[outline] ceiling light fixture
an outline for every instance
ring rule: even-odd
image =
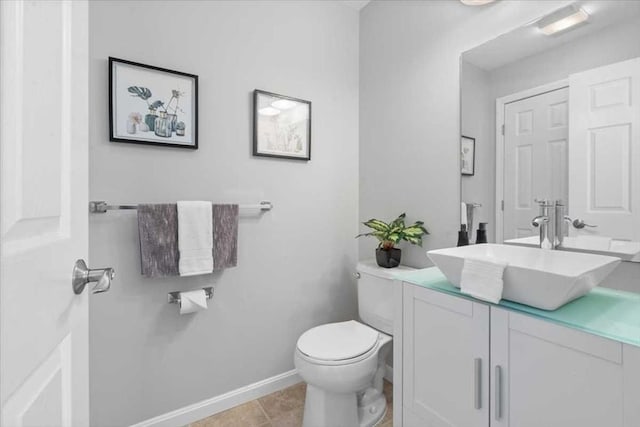
[[[572,6],[565,7],[538,21],[537,25],[541,32],[546,35],[552,35],[569,29],[588,21],[589,15],[584,9],[571,5]]]
[[[460,0],[464,5],[471,6],[479,6],[488,4],[493,2],[496,0]]]
[[[274,116],[280,114],[281,111],[278,109],[271,107],[266,107],[259,109],[258,112],[260,115],[267,116]]]

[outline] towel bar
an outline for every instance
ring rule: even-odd
[[[180,295],[181,291],[176,291],[172,292],[169,292],[167,297],[168,303],[172,304],[176,304],[180,305],[181,301]],[[212,299],[213,295],[213,287],[206,287],[202,289],[206,292],[205,293],[206,299]]]
[[[137,205],[109,205],[104,201],[89,201],[89,209],[90,213],[105,213],[109,210],[137,210]],[[262,211],[269,211],[273,208],[273,204],[269,201],[262,201],[258,204],[244,205],[239,205],[239,209],[258,209]]]

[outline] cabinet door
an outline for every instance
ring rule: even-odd
[[[489,366],[489,308],[485,305],[412,285],[404,285],[403,293],[403,427],[477,427],[488,426],[489,378],[487,370]]]
[[[636,400],[633,407],[637,407],[638,391],[638,349],[624,346],[621,343],[523,315],[492,307],[491,312],[491,388],[492,392],[491,427],[629,427],[638,425],[638,411],[625,405],[624,395],[634,393]],[[627,357],[631,363],[622,364]],[[628,379],[634,376],[635,382]]]

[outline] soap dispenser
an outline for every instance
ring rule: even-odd
[[[458,243],[457,241],[457,246],[464,246],[469,245],[469,240],[468,236],[467,227],[465,224],[461,224],[461,228],[459,232]]]
[[[478,244],[487,243],[487,239],[486,230],[487,223],[485,222],[481,222],[477,231],[476,240],[476,244]]]

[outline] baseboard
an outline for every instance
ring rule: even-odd
[[[251,401],[295,384],[302,380],[295,369],[243,387],[221,395],[187,406],[132,425],[131,427],[176,427],[183,426],[247,402]]]

